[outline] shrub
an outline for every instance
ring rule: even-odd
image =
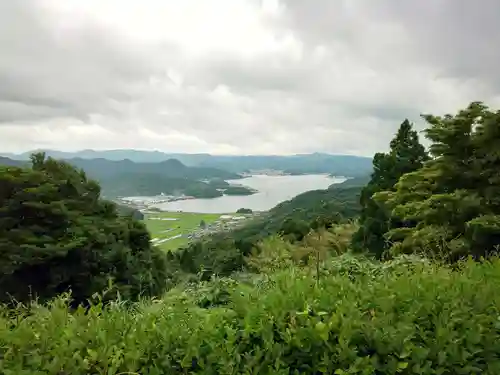
[[[58,299],[48,307],[31,305],[29,315],[4,309],[0,315],[0,347],[2,374],[87,374],[91,373],[188,374],[456,374],[478,374],[495,375],[500,373],[500,293],[497,286],[500,281],[500,261],[496,259],[482,263],[466,262],[454,270],[413,258],[389,263],[389,270],[382,264],[347,254],[324,265],[332,271],[318,285],[307,269],[295,268],[279,271],[252,284],[220,280],[203,285],[216,303],[206,303],[200,295],[172,291],[161,300],[139,303],[130,308],[117,302],[105,307],[98,303],[85,312],[82,308],[70,314],[64,299]],[[357,277],[348,277],[354,269]]]

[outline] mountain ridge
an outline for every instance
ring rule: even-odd
[[[372,158],[363,156],[319,153],[284,155],[215,155],[204,153],[191,154],[185,153],[167,153],[159,151],[149,151],[126,149],[119,150],[83,150],[75,152],[65,152],[53,150],[44,150],[48,156],[66,160],[76,158],[88,160],[99,158],[115,161],[129,160],[139,163],[156,163],[171,159],[177,159],[186,166],[207,167],[222,169],[229,172],[238,173],[260,170],[278,170],[291,174],[303,174],[328,173],[343,176],[354,177],[371,173],[372,169]],[[31,152],[26,152],[19,154],[0,153],[2,155],[14,159],[27,160]]]

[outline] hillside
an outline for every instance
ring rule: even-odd
[[[156,163],[136,163],[129,160],[114,161],[105,159],[88,159],[77,158],[65,160],[70,164],[85,171],[88,176],[100,182],[104,195],[109,198],[124,196],[152,196],[162,194],[182,194],[202,198],[212,198],[224,195],[216,189],[221,183],[210,184],[210,180],[221,181],[228,179],[239,179],[240,175],[215,168],[207,167],[188,167],[177,160],[171,159]],[[21,166],[29,165],[29,161],[23,161],[0,157],[0,165]],[[207,182],[200,181],[207,180]]]
[[[221,196],[224,194],[207,183],[192,179],[184,178],[163,176],[157,173],[139,172],[130,172],[128,173],[121,173],[98,178],[105,196],[110,197],[143,196],[154,196],[162,194],[169,195],[180,195],[182,194],[199,198],[212,198]]]
[[[320,220],[325,224],[331,222],[337,222],[353,218],[358,214],[360,209],[359,202],[360,193],[363,186],[346,186],[347,182],[331,185],[337,187],[334,189],[315,190],[304,192],[289,200],[280,203],[270,210],[262,217],[247,225],[240,229],[235,230],[229,235],[235,239],[241,239],[250,240],[255,243],[260,240],[270,235],[279,233],[292,223],[297,227],[304,226],[304,230],[308,231],[314,221]]]
[[[139,163],[156,163],[165,161],[169,159],[176,159],[188,166],[197,167],[217,168],[237,173],[246,172],[252,170],[280,170],[292,174],[302,174],[329,173],[338,176],[348,176],[353,177],[371,173],[372,167],[371,158],[347,155],[338,155],[319,153],[290,155],[292,156],[264,155],[246,155],[240,156],[200,154],[172,154],[155,151],[127,150],[106,150],[102,151],[88,150],[73,152],[64,152],[52,150],[46,150],[46,155],[61,159],[106,159],[112,161],[119,161],[128,160]],[[19,154],[2,154],[10,158],[24,160],[29,158],[30,152]]]
[[[360,175],[358,176],[353,178],[349,178],[345,181],[339,184],[333,184],[328,188],[330,189],[334,189],[352,187],[364,187],[370,180],[370,174],[366,174],[364,175]]]
[[[12,159],[7,157],[0,156],[0,165],[8,166],[12,166],[21,167],[28,164],[28,162],[19,160]]]
[[[156,174],[161,177],[178,178],[197,180],[217,178],[220,179],[237,179],[241,177],[238,174],[211,167],[189,167],[175,159],[170,159],[155,163],[137,163],[130,160],[124,160],[116,161],[104,159],[89,159],[75,158],[66,160],[71,164],[86,171],[92,177],[98,179],[129,173],[141,173]]]
[[[103,189],[103,193],[108,197],[125,196],[152,196],[162,194],[182,194],[200,198],[212,198],[224,195],[214,187],[200,180],[221,179],[238,179],[241,175],[209,167],[190,167],[186,166],[176,159],[171,159],[156,163],[136,163],[129,160],[114,161],[103,159],[68,159],[69,163],[86,171],[89,176],[99,181]]]
[[[177,259],[183,272],[195,273],[202,269],[221,275],[227,275],[239,270],[244,266],[244,257],[250,254],[259,242],[272,235],[281,234],[289,241],[300,241],[313,229],[332,226],[338,223],[345,223],[356,217],[360,210],[359,199],[362,187],[343,188],[309,191],[299,195],[292,199],[279,204],[266,213],[256,218],[239,228],[231,230],[230,232],[218,233],[191,244],[174,252],[173,257]]]

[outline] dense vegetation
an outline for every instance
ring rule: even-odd
[[[323,227],[330,227],[336,223],[342,223],[354,218],[359,212],[359,206],[358,202],[361,187],[308,191],[292,199],[281,203],[266,213],[256,218],[244,226],[228,232],[216,234],[202,241],[195,242],[184,248],[174,252],[171,257],[177,261],[183,272],[197,274],[201,269],[206,278],[214,273],[220,275],[228,275],[241,269],[245,264],[244,258],[251,253],[260,241],[271,235],[279,234],[289,241],[293,242],[302,240],[311,230]]]
[[[353,238],[353,243],[356,248],[362,250],[369,249],[375,255],[380,258],[388,246],[385,235],[390,229],[399,227],[404,224],[392,218],[387,210],[372,199],[375,193],[387,190],[392,190],[401,176],[414,171],[422,167],[424,162],[428,160],[428,156],[424,148],[419,142],[418,135],[407,119],[401,125],[395,137],[390,143],[390,153],[376,153],[373,159],[373,172],[370,180],[363,189],[360,200],[362,208],[360,218],[360,228]]]
[[[0,167],[0,301],[7,302],[12,300],[27,301],[32,298],[49,299],[70,289],[75,303],[84,302],[95,293],[109,289],[107,299],[119,294],[124,298],[133,300],[142,295],[157,295],[165,289],[166,258],[163,254],[151,246],[149,234],[143,225],[129,216],[119,216],[115,204],[100,199],[99,185],[94,181],[88,179],[83,171],[76,170],[67,163],[45,158],[43,154],[35,154],[32,158],[32,168]]]
[[[20,307],[16,314],[4,309],[0,315],[1,368],[5,374],[210,374],[467,374],[496,375],[500,373],[500,335],[498,319],[500,308],[500,260],[479,264],[469,262],[454,270],[418,259],[397,259],[383,264],[346,255],[325,260],[321,264],[319,284],[314,269],[287,263],[287,254],[301,252],[301,247],[275,240],[269,242],[273,254],[281,254],[281,258],[275,257],[273,271],[246,279],[218,278],[186,288],[172,290],[160,300],[147,301],[131,307],[119,302],[106,307],[98,303],[88,310],[69,311],[63,298],[46,307],[35,305],[27,311]],[[265,259],[254,259],[267,266],[270,262]]]
[[[432,143],[430,147],[432,159],[417,171],[404,175],[395,187],[396,191],[379,192],[374,198],[390,211],[393,217],[404,224],[400,227],[391,229],[386,235],[392,245],[389,251],[393,254],[416,252],[432,257],[442,257],[454,261],[464,256],[472,255],[476,258],[488,255],[499,250],[500,238],[500,111],[493,112],[481,103],[473,103],[467,108],[454,115],[440,117],[429,115],[424,116],[430,126],[426,131],[426,136]]]
[[[431,142],[430,151],[432,158],[427,161],[415,133],[402,128],[391,144],[392,150],[388,155],[377,155],[374,159],[375,170],[361,202],[364,206],[360,229],[366,249],[379,256],[383,250],[387,256],[405,253],[416,253],[453,262],[465,256],[471,255],[477,258],[497,252],[500,245],[500,129],[500,111],[491,111],[481,103],[476,102],[454,115],[447,115],[443,117],[428,115],[423,116],[430,126],[424,133]],[[376,238],[372,242],[365,238]],[[359,242],[359,236],[353,238]]]
[[[0,288],[25,297],[30,285],[45,300],[71,288],[77,297],[63,295],[49,303],[0,306],[0,369],[4,374],[197,374],[477,374],[496,375],[500,373],[500,261],[495,254],[500,245],[500,112],[491,111],[480,103],[473,103],[466,109],[445,117],[424,116],[430,125],[425,134],[431,143],[429,159],[408,121],[403,122],[387,153],[374,156],[374,171],[365,188],[356,180],[347,180],[345,185],[306,193],[283,203],[239,230],[216,236],[164,257],[152,247],[143,225],[127,215],[119,216],[114,205],[99,198],[99,186],[70,165],[34,154],[32,168],[4,167],[0,170],[0,265],[3,269]],[[168,282],[171,287],[160,299],[147,299],[135,304],[129,300],[160,293]],[[359,252],[362,243],[367,254],[351,252],[351,245]],[[86,302],[85,308],[76,306],[76,302]],[[105,297],[84,301],[84,297]],[[106,283],[110,276],[116,284]]]

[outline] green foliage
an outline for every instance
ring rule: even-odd
[[[399,227],[400,223],[390,217],[390,213],[383,207],[373,200],[373,195],[378,192],[392,189],[402,175],[418,170],[428,158],[424,148],[419,142],[418,135],[407,119],[401,125],[396,135],[390,144],[390,153],[376,153],[373,159],[374,171],[370,180],[362,192],[360,200],[362,208],[360,218],[360,228],[353,238],[353,245],[360,250],[368,250],[380,259],[387,246],[384,236],[389,229]]]
[[[241,208],[236,211],[237,214],[251,214],[253,213],[252,209],[246,208]]]
[[[291,268],[241,283],[236,283],[230,279],[217,279],[182,291],[174,290],[161,299],[129,306],[119,303],[107,305],[96,304],[86,311],[82,309],[70,312],[62,298],[55,301],[48,307],[35,304],[14,313],[3,308],[0,315],[1,372],[6,375],[51,374],[303,374],[469,374],[496,375],[500,372],[500,294],[497,289],[500,279],[500,261],[496,259],[483,263],[466,262],[455,271],[416,259],[403,259],[384,263],[372,262],[347,254],[323,264],[324,277],[318,287],[314,277],[305,269]]]
[[[393,212],[391,214],[404,224],[402,228],[395,228],[389,231],[386,236],[393,243],[390,250],[393,254],[417,252],[454,261],[463,256],[472,255],[477,258],[495,252],[500,244],[500,111],[493,112],[481,103],[476,102],[454,115],[440,117],[429,115],[424,116],[430,126],[426,131],[426,136],[433,142],[430,148],[433,159],[426,163],[420,170],[404,175],[396,186],[396,191],[380,192],[375,198]]]
[[[350,223],[336,225],[328,229],[321,229],[310,232],[304,237],[300,243],[292,243],[283,239],[283,237],[275,236],[269,237],[257,244],[251,255],[246,258],[246,265],[248,270],[255,273],[272,274],[278,270],[282,270],[294,266],[310,266],[319,260],[321,262],[333,256],[338,256],[348,252],[352,234],[357,228],[354,224]]]
[[[177,259],[182,270],[189,273],[197,273],[202,269],[206,278],[213,274],[226,276],[243,268],[245,264],[245,257],[251,253],[259,242],[270,236],[278,234],[283,235],[288,241],[301,241],[312,230],[323,227],[327,227],[354,217],[359,211],[359,205],[358,201],[361,187],[341,189],[343,188],[311,191],[301,194],[290,200],[281,203],[272,209],[268,213],[257,218],[240,228],[235,229],[228,233],[216,234],[201,242],[194,242],[185,248],[177,250],[172,256]]]
[[[138,220],[143,220],[144,218],[144,214],[139,210],[129,206],[122,204],[115,203],[117,212],[118,214],[126,216],[130,216],[135,219]]]
[[[75,303],[83,302],[94,294],[109,288],[110,282],[115,286],[107,292],[109,299],[118,294],[127,299],[136,299],[140,295],[154,295],[162,292],[165,286],[166,266],[164,255],[149,245],[150,237],[144,225],[129,216],[119,216],[115,204],[100,199],[100,186],[94,181],[88,179],[83,171],[78,171],[67,163],[45,158],[44,154],[33,154],[32,159],[32,168],[0,167],[0,301],[12,300],[26,301],[32,298],[48,299],[60,293],[71,290]]]

